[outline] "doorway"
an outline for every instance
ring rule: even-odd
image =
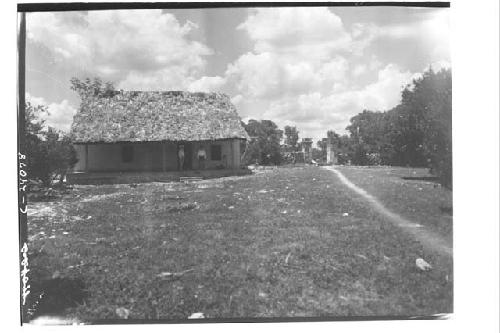
[[[184,165],[183,170],[192,170],[192,144],[189,142],[179,142],[181,143],[178,143],[177,153],[179,150],[179,146],[184,146]],[[178,162],[178,170],[180,170],[180,166]]]

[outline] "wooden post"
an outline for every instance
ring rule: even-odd
[[[234,141],[231,139],[229,139],[230,147],[231,163],[231,169],[234,169],[234,160],[235,162],[234,153],[234,146],[233,148]]]
[[[89,171],[88,154],[88,144],[85,144],[85,172],[88,172]]]
[[[166,143],[164,142],[161,143],[162,160],[162,171],[165,172],[166,170],[166,156],[165,152],[166,148]]]
[[[239,169],[241,164],[241,158],[240,143],[240,139],[235,139],[233,143],[234,145],[233,153],[234,155],[234,163],[233,168],[235,169]]]

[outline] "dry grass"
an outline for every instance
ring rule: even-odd
[[[80,305],[66,309],[63,313],[85,320],[117,319],[116,309],[122,307],[130,310],[130,319],[185,319],[192,313],[203,312],[207,318],[282,317],[417,315],[452,312],[452,262],[426,250],[422,246],[382,219],[340,183],[330,171],[312,167],[271,170],[247,177],[212,180],[195,184],[161,183],[140,184],[135,189],[125,185],[79,186],[57,203],[37,203],[33,205],[29,222],[32,281],[48,279],[57,271],[62,278],[82,279],[90,296]],[[418,272],[414,260],[422,256],[435,267],[429,272]],[[400,207],[413,205],[413,197],[400,197]],[[185,272],[168,278],[157,276],[166,272]],[[387,193],[394,183],[387,181]],[[430,209],[421,204],[414,209]],[[365,174],[381,177],[370,171]]]

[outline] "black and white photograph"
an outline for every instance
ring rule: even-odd
[[[42,325],[345,320],[448,319],[454,312],[454,245],[452,111],[452,65],[450,39],[450,2],[409,3],[387,5],[359,3],[214,5],[162,4],[135,7],[59,6],[18,8],[18,166],[22,323]]]

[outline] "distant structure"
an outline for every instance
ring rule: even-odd
[[[326,150],[327,146],[328,138],[322,138],[320,142],[317,143],[320,145],[318,145],[321,150],[321,163],[326,163]],[[318,143],[322,142],[321,143],[321,144]]]
[[[302,151],[304,154],[304,161],[307,163],[311,163],[312,159],[312,146],[313,142],[312,138],[303,138],[301,144]]]
[[[335,152],[333,144],[330,140],[327,140],[326,149],[326,163],[329,164],[337,164],[338,162]]]

